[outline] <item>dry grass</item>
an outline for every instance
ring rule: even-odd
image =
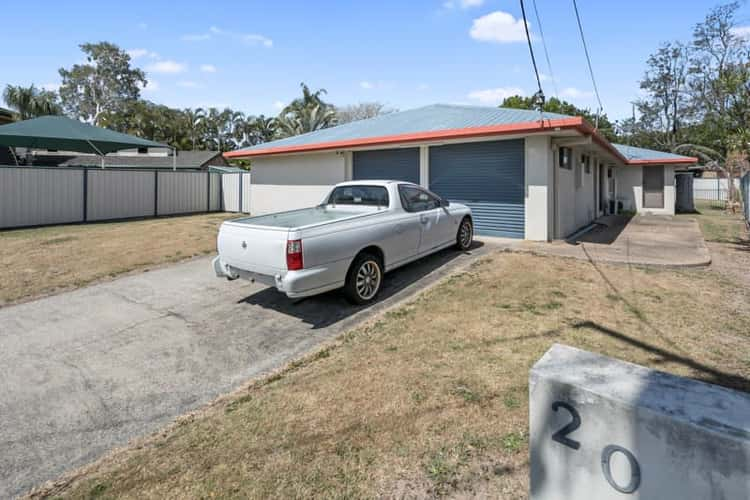
[[[745,222],[740,211],[735,214],[728,213],[725,209],[709,202],[696,202],[696,209],[697,213],[691,214],[680,215],[680,217],[689,217],[694,218],[698,221],[705,238],[708,242],[743,245],[750,245],[750,241],[747,236]]]
[[[219,223],[235,214],[213,213],[201,215],[98,224],[58,226],[19,230],[0,231],[0,301],[0,305],[26,300],[61,290],[79,287],[104,278],[112,277],[131,271],[213,252]]]
[[[70,483],[45,492],[73,498],[180,498],[245,497],[252,498],[467,497],[526,498],[528,470],[527,377],[530,366],[556,341],[656,368],[750,391],[750,305],[739,311],[729,295],[737,293],[737,284],[708,270],[658,270],[603,265],[599,267],[580,261],[498,252],[373,322],[348,333],[336,344],[293,365],[284,372],[249,387],[135,446],[95,464]]]

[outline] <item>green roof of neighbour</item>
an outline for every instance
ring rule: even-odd
[[[540,121],[540,113],[536,111],[518,109],[457,105],[436,104],[415,109],[391,113],[287,138],[264,143],[239,150],[244,151],[262,150],[270,148],[293,146],[375,137],[455,129],[460,129]],[[553,113],[544,113],[544,119],[559,119],[570,118],[570,116]]]
[[[682,159],[688,159],[681,155],[643,148],[620,144],[611,144],[626,158],[630,161],[651,161],[656,162],[664,160],[676,161]]]
[[[62,116],[45,116],[0,126],[0,146],[22,147],[61,150],[104,154],[124,149],[143,147],[170,147],[156,142],[90,125]]]

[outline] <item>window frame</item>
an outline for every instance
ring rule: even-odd
[[[435,194],[417,185],[398,184],[398,192],[402,207],[406,212],[413,213],[419,213],[440,208],[442,205],[442,198]],[[409,203],[405,200],[404,190],[410,189],[425,194],[435,202],[436,206],[419,210],[412,209]]]

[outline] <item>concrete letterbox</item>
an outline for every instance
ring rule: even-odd
[[[534,365],[530,373],[530,448],[531,458],[530,491],[532,500],[607,500],[614,499],[685,500],[750,500],[750,395],[716,386],[660,372],[570,347],[556,344]]]

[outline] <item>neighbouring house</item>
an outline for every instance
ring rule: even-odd
[[[109,154],[104,157],[104,168],[135,168],[158,169],[170,169],[175,168],[181,170],[207,170],[211,167],[229,167],[228,161],[217,151],[177,151],[176,162],[171,152],[165,149],[157,149],[144,148],[137,150],[128,150]],[[32,153],[30,161],[32,166],[85,167],[101,167],[101,157],[96,155],[88,154],[83,155],[75,153],[53,151],[37,150]]]
[[[438,104],[363,120],[226,153],[224,157],[252,159],[251,213],[260,214],[303,207],[319,203],[333,184],[347,180],[390,179],[410,181],[421,185],[450,200],[465,203],[472,208],[477,233],[534,240],[550,240],[568,236],[605,214],[626,212],[672,214],[675,210],[675,168],[695,164],[698,159],[611,143],[580,117],[513,109]]]
[[[0,108],[0,125],[10,123],[14,121],[13,116],[13,112],[4,108]]]

